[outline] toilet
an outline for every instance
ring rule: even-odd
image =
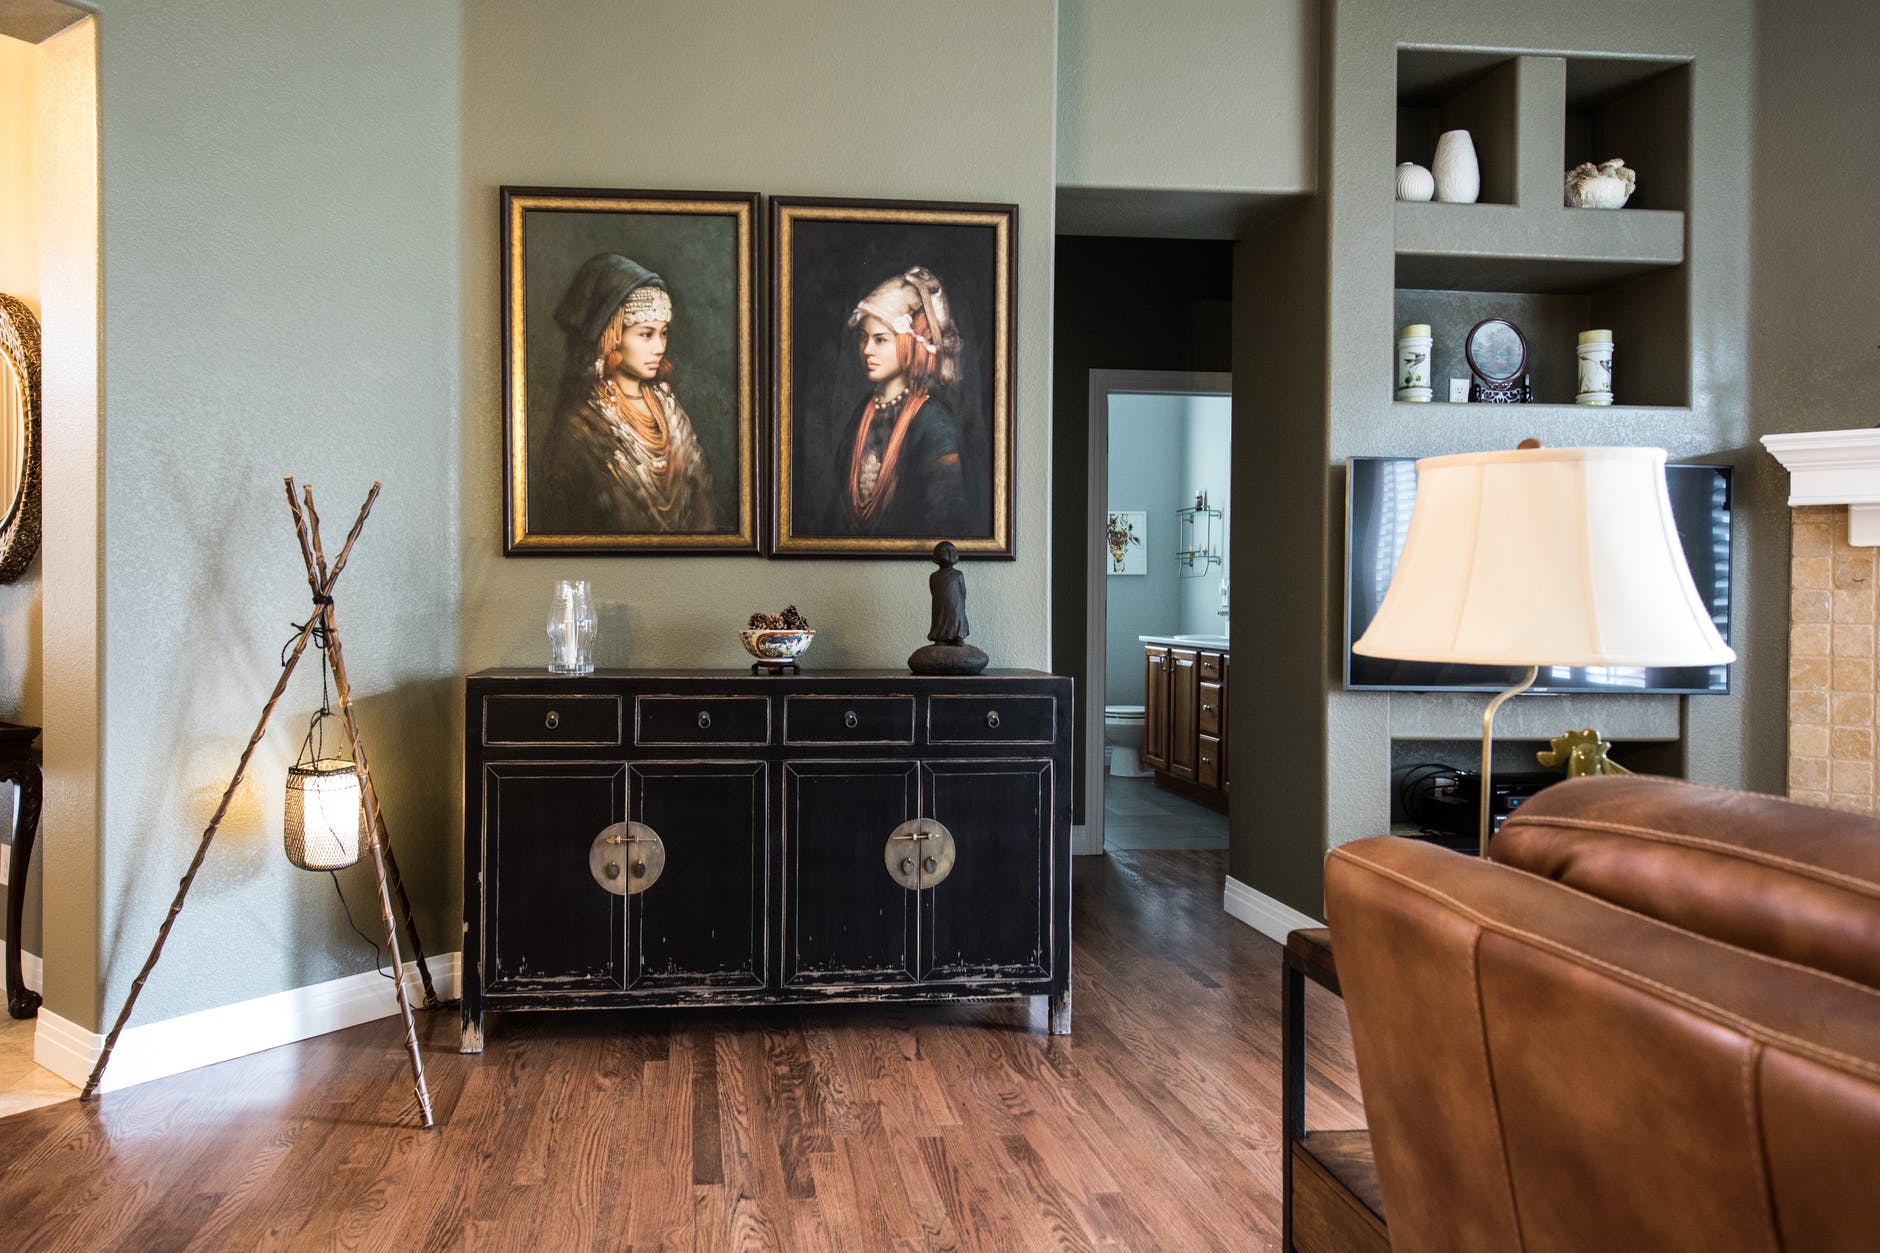
[[[1153,773],[1142,765],[1140,754],[1144,737],[1145,707],[1141,705],[1107,705],[1105,709],[1105,754],[1108,764],[1108,773],[1117,777],[1147,777]]]

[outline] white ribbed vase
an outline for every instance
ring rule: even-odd
[[[1475,203],[1480,195],[1480,169],[1470,133],[1466,130],[1451,130],[1440,135],[1433,164],[1436,199],[1441,202],[1460,203]]]
[[[1404,162],[1396,167],[1396,199],[1400,201],[1423,202],[1431,200],[1435,190],[1435,182],[1430,171],[1412,162]]]

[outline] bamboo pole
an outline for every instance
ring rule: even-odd
[[[288,660],[264,708],[216,810],[202,836],[195,854],[181,881],[168,913],[160,927],[153,947],[138,975],[80,1095],[81,1100],[93,1100],[100,1080],[118,1039],[131,1014],[136,1001],[159,957],[191,886],[203,862],[259,742],[319,619],[319,615],[312,615],[301,629]]]
[[[424,1008],[436,1009],[441,1003],[436,993],[422,941],[391,843],[380,802],[366,765],[363,743],[349,723],[349,732],[356,747],[362,792],[370,825],[381,848],[392,891],[405,923],[406,933],[417,964],[424,995]],[[305,545],[307,529],[311,531],[310,580],[313,563],[317,563],[324,577],[325,559],[318,516],[310,485],[302,488],[309,525],[303,524],[298,506],[294,508],[297,530]],[[368,507],[380,488],[376,481],[367,502]],[[349,535],[340,560],[350,548],[353,536]],[[331,604],[320,606],[330,614]]]

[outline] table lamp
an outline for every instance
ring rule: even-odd
[[[1530,440],[1515,450],[1424,458],[1417,462],[1417,493],[1403,550],[1380,609],[1352,650],[1368,656],[1416,661],[1527,667],[1523,678],[1491,699],[1483,716],[1479,851],[1486,856],[1490,832],[1490,761],[1494,716],[1503,703],[1535,683],[1540,666],[1698,666],[1734,661],[1696,590],[1676,532],[1665,480],[1664,449],[1624,447],[1547,449]]]

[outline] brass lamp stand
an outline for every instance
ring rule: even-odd
[[[356,718],[337,628],[332,591],[382,486],[375,481],[333,565],[328,569],[311,488],[303,488],[304,512],[291,475],[283,481],[316,610],[298,630],[280,675],[183,878],[146,961],[137,976],[79,1098],[93,1100],[118,1039],[159,956],[266,727],[310,639],[320,635],[337,690],[367,815],[365,841],[371,852],[397,996],[422,1127],[431,1128],[434,1122],[411,1010],[405,987],[393,906],[394,893],[418,964],[427,1009],[439,1005],[410,907],[393,855]]]

